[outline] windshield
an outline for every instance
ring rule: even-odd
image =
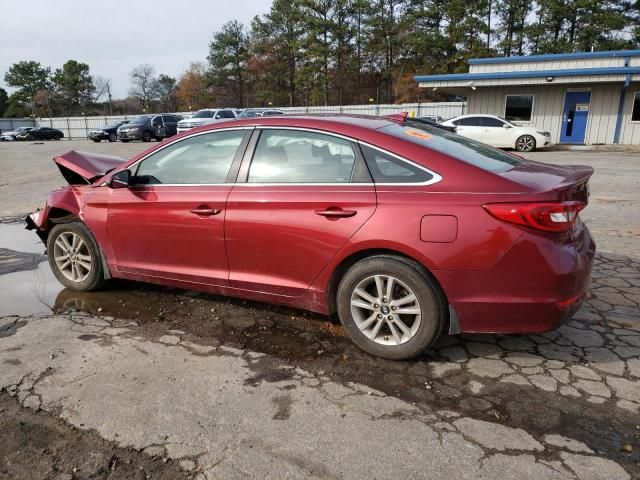
[[[510,170],[514,167],[526,162],[487,145],[435,127],[409,120],[403,125],[395,124],[384,127],[379,130],[399,138],[405,139],[450,156],[490,172],[499,173]]]
[[[121,121],[115,121],[117,122],[112,122],[108,124],[104,127],[102,128],[116,128],[123,124],[123,122]]]
[[[215,112],[213,111],[203,110],[195,113],[191,118],[211,118],[213,117]]]
[[[146,115],[142,115],[134,118],[128,123],[131,124],[142,124],[147,123],[150,118],[150,116]]]

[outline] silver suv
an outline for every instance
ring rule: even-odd
[[[190,129],[205,125],[236,118],[236,114],[234,110],[230,109],[204,109],[197,111],[192,117],[180,121],[177,125],[177,132],[181,133]]]

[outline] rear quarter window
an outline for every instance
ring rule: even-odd
[[[426,183],[434,179],[434,175],[426,170],[378,149],[365,145],[361,145],[362,152],[365,158],[366,163],[375,183],[390,184],[405,184]]]
[[[389,125],[380,129],[382,132],[413,142],[430,149],[447,155],[490,172],[499,173],[507,171],[526,162],[499,150],[484,144],[438,128],[429,126],[415,122],[408,121],[403,125],[397,124]]]

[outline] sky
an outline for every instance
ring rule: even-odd
[[[226,22],[236,19],[248,26],[255,15],[266,13],[270,8],[271,0],[66,0],[0,0],[0,86],[11,92],[4,82],[4,74],[13,63],[23,60],[34,60],[54,70],[71,58],[88,64],[92,75],[111,79],[114,98],[125,98],[130,85],[128,73],[139,64],[146,63],[153,65],[157,74],[164,73],[177,78],[193,61],[205,61],[213,34]]]

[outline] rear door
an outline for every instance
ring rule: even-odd
[[[376,207],[376,193],[361,155],[353,142],[348,139],[320,132],[296,129],[265,129],[256,132],[255,148],[248,148],[238,180],[228,198],[225,230],[229,269],[229,285],[234,288],[287,296],[300,296],[353,234],[370,218]]]
[[[251,131],[244,129],[231,129],[186,137],[157,150],[130,168],[134,176],[130,187],[110,190],[107,224],[108,236],[112,246],[118,271],[130,274],[179,280],[200,284],[227,285],[228,268],[224,240],[225,204]]]

